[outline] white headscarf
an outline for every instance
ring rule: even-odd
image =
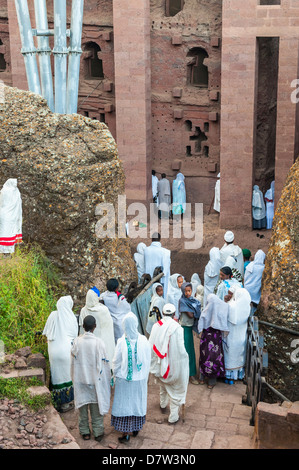
[[[136,316],[133,312],[129,312],[124,318],[122,324],[125,333],[117,342],[116,350],[113,362],[113,368],[115,376],[121,378],[132,381],[142,380],[148,376],[150,363],[150,346],[145,336],[141,335],[138,331],[138,320]],[[129,364],[129,355],[131,359]]]
[[[246,321],[250,314],[251,306],[250,307],[251,298],[249,293],[246,288],[243,288],[239,286],[233,286],[228,290],[233,293],[233,297],[231,299],[228,303],[229,309],[229,321],[234,324],[243,323]]]
[[[221,300],[214,294],[208,294],[206,305],[202,312],[198,322],[198,332],[200,333],[203,329],[207,329],[210,327],[217,329],[224,332],[229,332],[228,319],[229,309],[228,304]]]
[[[255,256],[253,261],[248,264],[245,272],[244,281],[244,286],[250,294],[251,300],[257,304],[259,303],[261,294],[261,288],[262,276],[265,266],[264,262],[266,255],[262,250],[258,250]]]
[[[254,185],[253,189],[252,204],[253,218],[257,220],[259,220],[263,219],[266,215],[266,211],[265,204],[262,192],[260,190],[258,185]]]
[[[141,278],[145,271],[145,267],[144,252],[146,245],[146,244],[142,242],[137,245],[137,253],[134,254],[134,260],[136,264],[137,272],[138,276],[138,280],[139,282]]]
[[[205,274],[210,277],[212,277],[219,276],[220,268],[221,268],[223,264],[220,257],[220,249],[217,247],[213,247],[210,251],[209,253],[210,259],[208,263],[205,268]]]
[[[166,302],[174,305],[176,309],[175,317],[177,318],[179,317],[178,308],[178,304],[179,300],[181,297],[182,293],[180,288],[177,283],[177,281],[178,277],[182,277],[184,281],[184,277],[180,274],[176,273],[170,276],[168,286]]]
[[[64,296],[59,299],[56,304],[57,310],[52,312],[51,313],[48,318],[43,331],[43,335],[45,335],[49,341],[59,340],[63,337],[67,336],[71,338],[77,337],[78,333],[78,325],[77,320],[72,310],[73,305],[73,301],[71,296]]]
[[[202,284],[198,274],[196,273],[194,273],[191,278],[192,290],[192,295],[195,296],[197,287]]]
[[[83,327],[83,323],[84,319],[87,315],[91,315],[95,318],[96,322],[96,327],[93,333],[104,342],[107,355],[110,362],[112,362],[115,350],[115,343],[113,321],[108,308],[99,301],[99,296],[94,290],[90,289],[87,293],[86,298],[86,302],[85,306],[81,310],[79,320],[79,325],[81,328],[81,333],[84,333]]]

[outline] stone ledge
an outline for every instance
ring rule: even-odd
[[[7,373],[0,373],[0,377],[4,379],[23,378],[31,378],[35,377],[45,383],[45,374],[43,369],[39,368],[37,369],[13,370]]]

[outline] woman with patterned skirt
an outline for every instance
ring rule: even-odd
[[[229,333],[228,319],[229,309],[228,305],[214,294],[209,294],[207,298],[207,302],[198,323],[198,332],[201,333],[200,346],[200,358],[199,362],[200,370],[200,384],[204,384],[206,378],[208,382],[208,388],[211,389],[216,385],[217,378],[225,378],[225,368],[223,348],[223,337]]]
[[[149,343],[145,336],[141,335],[138,331],[138,320],[134,313],[130,312],[125,317],[123,321],[124,334],[117,342],[113,363],[113,371],[115,379],[115,384],[114,397],[111,414],[111,425],[114,426],[115,430],[123,433],[122,437],[118,437],[120,442],[128,442],[130,439],[130,432],[135,437],[142,428],[145,422],[147,406],[147,386],[151,357],[151,352]]]

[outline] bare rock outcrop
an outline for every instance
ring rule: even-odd
[[[17,178],[23,202],[23,239],[25,243],[36,242],[43,248],[48,256],[61,271],[66,293],[72,295],[74,299],[84,300],[88,288],[95,283],[101,291],[105,286],[106,280],[111,277],[119,278],[121,287],[136,278],[136,268],[132,258],[129,244],[127,238],[100,238],[96,230],[96,225],[100,218],[96,213],[96,207],[101,203],[111,203],[117,212],[118,195],[124,194],[125,176],[118,156],[116,144],[106,124],[76,114],[68,115],[59,115],[50,111],[45,100],[38,95],[5,86],[5,101],[0,106],[0,181],[1,187],[8,178]]]
[[[299,311],[299,299],[298,295],[299,275],[299,208],[298,204],[299,184],[299,158],[297,158],[288,175],[273,221],[273,231],[266,259],[262,283],[262,295],[258,315],[259,319],[291,330],[298,331]],[[295,349],[299,347],[299,336],[295,336],[264,325],[263,330],[266,341],[266,348],[269,354],[269,383],[279,389],[288,399],[299,400],[299,357],[296,358]]]

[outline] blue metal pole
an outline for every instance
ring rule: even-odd
[[[21,52],[24,57],[27,78],[29,90],[40,95],[41,95],[41,90],[38,70],[36,58],[36,49],[34,43],[29,12],[27,0],[15,0],[15,4],[17,15],[19,27],[22,46]]]
[[[55,113],[66,114],[66,93],[67,63],[68,50],[67,45],[66,22],[67,21],[66,14],[66,0],[54,0],[54,50],[53,48],[55,71]]]
[[[51,50],[49,46],[49,41],[48,36],[44,35],[38,35],[37,38],[38,46],[37,53],[39,57],[40,73],[42,93],[43,97],[47,99],[48,105],[52,112],[55,110],[54,103],[53,86],[51,64],[50,60]],[[37,30],[48,31],[47,9],[46,4],[46,0],[34,0],[35,7],[35,11],[36,25]]]
[[[82,52],[81,46],[82,32],[83,16],[84,0],[73,0],[72,4],[71,27],[70,34],[69,61],[68,68],[67,95],[67,114],[77,113],[79,83],[80,63],[80,59]]]

